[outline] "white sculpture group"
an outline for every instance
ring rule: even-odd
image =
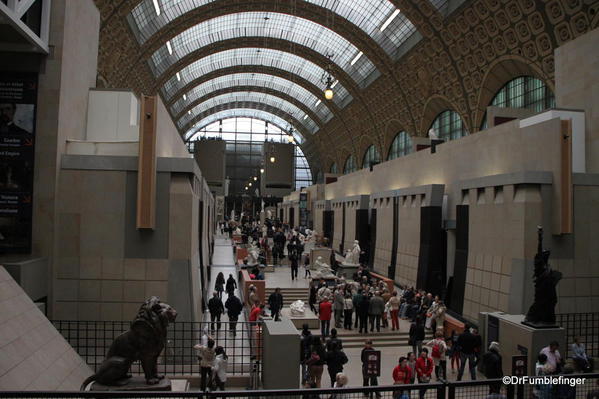
[[[348,249],[345,256],[344,264],[353,265],[358,265],[359,263],[359,259],[361,251],[358,240],[355,240],[352,249]]]
[[[295,316],[303,316],[305,313],[305,304],[302,300],[297,300],[290,305],[291,314]]]
[[[314,262],[314,278],[318,279],[321,278],[328,278],[335,277],[335,275],[331,267],[325,262],[323,260],[321,256],[319,256]]]

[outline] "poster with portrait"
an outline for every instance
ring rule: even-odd
[[[31,247],[32,210],[35,134],[35,121],[37,90],[37,74],[9,73],[3,73],[0,77],[0,254],[21,253],[30,253]]]

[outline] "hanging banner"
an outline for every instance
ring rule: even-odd
[[[37,74],[3,73],[0,77],[0,254],[21,253],[31,253],[32,208],[34,163],[36,101],[37,97]]]

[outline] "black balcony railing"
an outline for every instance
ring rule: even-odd
[[[192,398],[200,399],[233,398],[318,399],[363,399],[367,398],[398,399],[404,397],[419,398],[420,391],[424,391],[424,399],[485,399],[489,397],[495,399],[501,398],[510,399],[528,399],[533,398],[533,390],[543,390],[540,397],[555,399],[594,399],[599,398],[599,374],[568,375],[563,377],[585,379],[583,383],[571,387],[564,384],[556,384],[552,386],[537,386],[529,384],[517,385],[504,385],[501,379],[454,382],[440,382],[428,384],[402,385],[371,387],[355,387],[339,389],[277,390],[245,391],[222,391],[206,393],[196,392],[83,392],[76,391],[64,392],[44,392],[34,391],[0,392],[0,398],[19,398],[23,399],[46,398],[116,399],[141,398],[155,399],[164,398],[179,398],[183,399]],[[499,386],[500,396],[489,396],[490,388]]]
[[[559,350],[569,358],[571,355],[571,345],[578,336],[581,343],[585,345],[586,349],[587,355],[594,357],[599,357],[599,312],[592,313],[578,313],[556,314],[556,323],[566,330],[566,337],[567,347]]]
[[[160,374],[174,376],[199,375],[199,364],[196,351],[193,346],[202,342],[202,336],[208,333],[216,342],[216,346],[223,346],[228,357],[228,373],[232,375],[249,375],[255,372],[260,373],[262,350],[261,324],[252,325],[246,322],[237,323],[234,335],[228,322],[221,322],[218,330],[218,323],[202,322],[175,322],[168,327],[167,342],[165,349],[158,359],[158,370]],[[97,370],[104,359],[107,352],[114,339],[119,335],[129,329],[130,322],[118,321],[52,321],[56,328],[92,369]],[[140,363],[136,361],[131,368],[132,374],[143,374]],[[254,369],[257,364],[259,369]]]

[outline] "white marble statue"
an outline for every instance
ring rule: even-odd
[[[246,258],[248,262],[247,265],[250,266],[254,266],[258,264],[259,252],[259,251],[258,247],[254,246],[253,246],[248,249],[248,255]]]
[[[335,277],[335,275],[333,271],[329,265],[323,261],[322,257],[320,255],[314,262],[314,278],[318,279],[321,278],[326,278]]]
[[[344,264],[348,264],[355,265],[359,264],[359,259],[361,251],[358,240],[355,240],[352,249],[347,251],[345,257]]]
[[[272,220],[272,212],[271,210],[267,210],[266,213],[266,218],[270,220]]]
[[[235,232],[235,234],[240,235],[242,234],[240,233],[242,233],[240,228],[238,227],[236,227]]]
[[[298,300],[290,304],[291,315],[298,316],[303,316],[305,313],[305,304],[302,300]]]

